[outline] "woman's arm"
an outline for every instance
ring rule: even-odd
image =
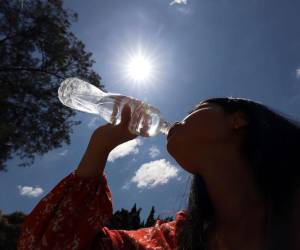
[[[106,139],[106,135],[113,133],[113,127],[109,124],[103,126],[98,128],[92,135],[89,143],[85,153],[82,158],[79,165],[76,170],[76,175],[82,177],[86,177],[101,176],[103,173],[109,153],[114,147],[109,145],[109,140]]]
[[[112,215],[112,209],[111,194],[104,175],[95,177],[85,178],[77,176],[72,172],[62,180],[45,196],[39,202],[27,217],[21,228],[21,232],[18,241],[18,250],[36,250],[41,249],[45,250],[60,249],[72,250],[70,249],[84,250],[89,249],[96,235],[108,222]]]
[[[21,232],[18,243],[18,250],[57,249],[89,249],[96,236],[112,216],[112,211],[111,194],[104,175],[103,171],[108,154],[113,148],[122,143],[129,140],[134,139],[137,135],[132,135],[127,128],[130,117],[130,112],[129,107],[125,107],[122,112],[121,124],[114,126],[109,124],[99,127],[93,134],[87,149],[77,169],[77,174],[71,173],[56,185],[37,205],[27,217],[21,228]]]
[[[131,118],[131,112],[129,106],[125,105],[124,109],[122,111],[121,119],[121,123],[115,126],[111,124],[107,124],[96,129],[92,136],[86,151],[76,171],[76,175],[83,177],[90,177],[95,176],[102,175],[108,156],[111,150],[115,147],[125,142],[133,139],[138,136],[132,134],[128,129],[128,125]]]

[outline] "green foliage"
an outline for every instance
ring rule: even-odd
[[[17,240],[20,234],[20,225],[24,222],[26,218],[26,214],[20,212],[16,212],[6,215],[2,214],[0,209],[0,249],[11,250],[16,249]],[[123,209],[114,213],[108,228],[113,229],[134,230],[145,227],[149,227],[153,226],[158,218],[154,219],[154,214],[155,210],[153,206],[147,220],[146,225],[143,220],[141,223],[140,216],[141,208],[137,209],[135,203],[130,211]],[[164,219],[159,219],[164,222],[171,221],[174,219],[172,217],[168,217]]]
[[[76,76],[86,80],[98,87],[103,88],[100,82],[100,76],[91,69],[94,62],[91,58],[92,54],[85,50],[85,46],[70,30],[71,23],[77,20],[77,14],[63,8],[62,0],[31,0],[21,1],[1,0],[0,9],[0,170],[6,171],[6,161],[12,158],[13,154],[17,155],[21,160],[20,166],[32,164],[36,155],[42,155],[53,149],[61,147],[63,143],[70,144],[70,135],[73,126],[80,123],[70,119],[76,112],[63,106],[57,98],[57,92],[60,82],[67,77]]]
[[[0,210],[0,249],[11,250],[16,250],[17,240],[20,233],[20,228],[21,224],[25,221],[26,216],[24,213],[20,212],[15,212],[8,215],[3,215]]]

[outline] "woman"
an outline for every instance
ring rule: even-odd
[[[136,138],[128,129],[131,113],[127,104],[123,110],[121,123],[115,126],[108,124],[100,127],[93,133],[87,149],[77,169],[61,181],[33,210],[22,227],[22,231],[18,243],[18,249],[164,249],[252,250],[300,249],[299,239],[300,233],[297,229],[297,224],[300,218],[296,211],[300,208],[300,198],[298,190],[300,173],[297,166],[300,141],[300,126],[259,103],[239,98],[213,98],[200,103],[190,114],[171,128],[167,138],[167,150],[183,168],[194,176],[187,210],[179,211],[174,221],[162,223],[159,219],[154,227],[135,230],[110,230],[105,226],[112,214],[111,195],[103,172],[109,152],[120,144]]]

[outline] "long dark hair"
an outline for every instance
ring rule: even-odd
[[[245,99],[228,97],[226,98],[214,98],[203,101],[192,110],[196,110],[199,105],[204,102],[212,103],[220,105],[226,113],[230,114],[239,111],[246,115],[248,122],[243,138],[241,153],[250,164],[253,169],[255,179],[258,189],[264,196],[268,202],[268,206],[266,226],[267,230],[267,250],[284,249],[289,249],[290,238],[288,238],[290,234],[288,230],[290,224],[295,190],[299,187],[300,173],[299,155],[300,151],[300,123],[290,118],[278,111],[275,111],[263,104]],[[187,218],[177,236],[179,244],[179,249],[184,250],[190,249],[207,250],[207,229],[210,224],[214,222],[214,210],[204,181],[202,177],[194,174],[192,182],[187,210]]]

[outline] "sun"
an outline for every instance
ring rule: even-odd
[[[140,49],[136,51],[131,51],[131,53],[127,55],[127,57],[124,64],[124,71],[126,78],[135,83],[142,84],[151,81],[155,76],[155,65],[154,58],[142,50]]]
[[[129,57],[128,63],[126,69],[128,76],[130,79],[136,82],[143,82],[149,79],[153,73],[153,70],[152,72],[153,66],[151,60],[144,55],[140,54],[135,55],[130,58]]]
[[[162,73],[164,69],[163,58],[163,54],[160,48],[158,43],[153,44],[143,41],[132,41],[130,42],[125,40],[118,50],[115,50],[112,59],[112,63],[115,67],[115,74],[117,81],[125,85],[131,89],[135,91],[143,91],[144,93],[157,86],[157,84],[161,83],[163,75]]]

